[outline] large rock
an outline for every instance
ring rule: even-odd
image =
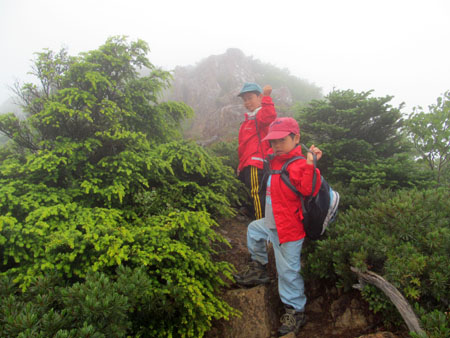
[[[337,334],[348,331],[348,330],[355,331],[359,330],[362,331],[366,329],[372,321],[371,315],[368,317],[367,313],[363,310],[365,306],[363,306],[358,299],[354,298],[350,299],[346,294],[336,300],[331,305],[331,315],[335,321],[335,333]]]
[[[246,110],[241,100],[237,95],[245,82],[259,82],[274,79],[279,83],[260,83],[260,85],[270,84],[273,88],[272,97],[280,116],[289,115],[289,111],[295,100],[293,94],[297,93],[297,99],[306,102],[312,99],[322,97],[320,88],[301,79],[292,76],[270,65],[264,65],[259,61],[245,55],[240,49],[230,48],[222,55],[212,55],[202,60],[194,66],[176,67],[173,72],[173,80],[170,87],[163,95],[164,100],[182,101],[192,107],[195,113],[195,117],[184,125],[185,136],[198,141],[203,144],[216,140],[226,141],[236,138],[240,124],[243,120]],[[298,95],[299,90],[302,95]]]
[[[272,336],[271,330],[273,326],[274,316],[267,286],[262,285],[247,289],[240,289],[230,290],[225,293],[224,298],[231,306],[241,311],[243,315],[239,318],[233,318],[229,321],[220,321],[216,323],[214,329],[209,332],[207,337],[214,338],[228,338],[232,337],[237,338],[267,338]]]

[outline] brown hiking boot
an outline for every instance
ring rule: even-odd
[[[279,337],[286,335],[291,332],[297,334],[302,326],[306,323],[306,317],[303,311],[299,312],[292,308],[286,306],[286,313],[280,318],[280,322],[282,323],[281,327],[278,329],[278,333]]]
[[[262,265],[262,264],[256,261],[251,261],[245,269],[241,272],[235,275],[234,276],[237,284],[244,286],[254,286],[269,283],[270,279],[267,273],[266,265]]]

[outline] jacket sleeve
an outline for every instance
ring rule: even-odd
[[[277,115],[272,98],[269,96],[263,96],[262,99],[261,104],[261,108],[257,113],[256,118],[259,125],[263,126],[267,126],[271,123],[276,119]]]
[[[305,160],[301,160],[301,165],[290,168],[289,172],[289,176],[292,183],[302,195],[307,196],[311,195],[313,179],[314,166],[311,164],[307,164]],[[316,167],[316,181],[314,195],[319,191],[321,183],[321,179],[320,170]]]

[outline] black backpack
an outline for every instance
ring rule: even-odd
[[[303,196],[290,181],[287,167],[293,162],[299,159],[307,159],[303,156],[296,156],[291,158],[283,164],[281,170],[273,170],[269,169],[269,173],[274,174],[279,174],[284,183],[295,193],[300,197],[304,219],[303,220],[304,229],[307,237],[314,240],[319,238],[325,231],[329,224],[331,224],[335,219],[337,215],[339,200],[340,198],[339,193],[333,190],[325,179],[321,175],[321,185],[318,193],[314,196]],[[312,187],[312,194],[315,190],[317,178],[316,175],[316,155],[313,153],[314,163],[314,171]],[[306,146],[302,145],[307,151],[311,151]]]

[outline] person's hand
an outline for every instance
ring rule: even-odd
[[[237,168],[236,171],[236,176],[239,176],[240,172],[239,168]]]
[[[313,152],[316,156],[316,159],[319,160],[322,156],[322,152],[319,148],[312,145],[309,150],[312,151],[307,153],[307,163],[309,164],[313,164]]]
[[[263,94],[261,95],[266,96],[270,96],[272,91],[272,87],[269,85],[265,85],[263,88]]]

